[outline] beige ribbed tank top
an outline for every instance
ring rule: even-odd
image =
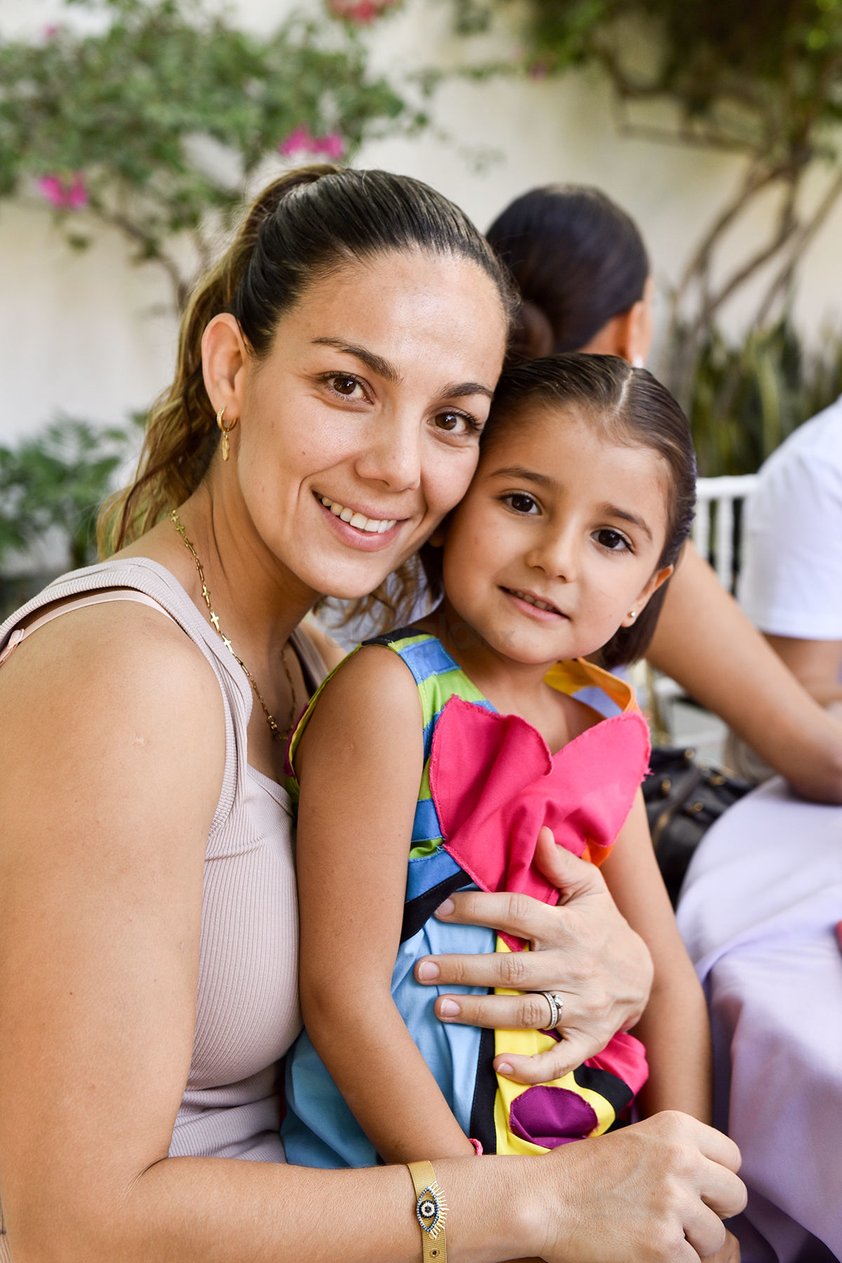
[[[226,747],[223,781],[206,848],[196,1026],[191,1064],[170,1147],[171,1156],[216,1156],[280,1161],[278,1063],[300,1029],[297,987],[298,920],[292,850],[292,808],[286,790],[248,764],[247,726],[252,704],[252,690],[243,672],[173,575],[159,564],[143,557],[100,563],[59,578],[0,627],[0,651],[22,636],[14,630],[31,612],[60,599],[121,589],[119,599],[151,598],[183,629],[208,660],[218,679],[225,707]],[[310,639],[298,632],[292,639],[311,691],[326,671]]]

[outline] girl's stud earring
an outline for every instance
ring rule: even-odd
[[[634,623],[637,617],[637,610],[630,610],[627,615],[627,616],[631,623]]]

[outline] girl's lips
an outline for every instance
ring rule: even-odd
[[[551,603],[526,590],[504,588],[501,589],[508,598],[525,614],[540,621],[556,621],[560,619],[565,619],[569,617]]]

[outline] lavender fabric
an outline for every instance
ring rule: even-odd
[[[715,1065],[715,1123],[737,1141],[743,1154],[742,1175],[750,1191],[747,1211],[732,1225],[741,1242],[743,1263],[830,1263],[842,1257],[842,952],[834,929],[842,918],[842,808],[799,802],[778,777],[748,795],[726,813],[706,835],[689,869],[678,910],[678,924],[705,988],[711,1010]]]

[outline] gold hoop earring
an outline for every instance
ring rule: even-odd
[[[224,422],[225,406],[222,406],[216,414],[216,423],[221,433],[222,459],[227,462],[230,454],[229,433],[237,426],[237,419],[232,420],[227,426]]]

